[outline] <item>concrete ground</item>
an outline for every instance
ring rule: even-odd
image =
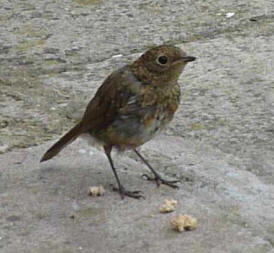
[[[274,76],[273,72],[274,50],[274,2],[265,0],[237,1],[168,1],[68,0],[64,1],[20,0],[12,1],[2,0],[0,6],[0,220],[0,253],[33,252],[215,252],[274,253]],[[179,191],[163,186],[158,188],[151,182],[145,180],[140,176],[148,170],[131,151],[114,157],[122,181],[127,188],[142,190],[146,198],[141,200],[121,199],[111,186],[115,181],[104,154],[80,139],[69,146],[57,157],[43,164],[38,163],[44,151],[79,119],[86,105],[107,75],[119,67],[135,59],[148,47],[168,42],[180,47],[190,54],[197,57],[197,61],[188,65],[180,79],[182,101],[174,120],[163,134],[141,147],[142,153],[159,172],[169,178],[181,179]],[[197,230],[179,233],[171,230],[168,220],[175,215],[187,213],[198,219]],[[158,208],[166,198],[178,199],[178,205],[174,213],[160,214]],[[103,197],[94,198],[87,195],[88,186],[103,185],[107,191]]]

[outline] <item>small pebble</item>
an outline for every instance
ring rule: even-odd
[[[5,153],[8,149],[8,145],[4,145],[6,144],[0,146],[0,154],[3,153]]]
[[[229,18],[233,17],[235,14],[236,13],[228,12],[230,13],[226,13],[226,17]]]
[[[85,154],[87,151],[84,149],[80,149],[79,152],[81,154]]]
[[[123,56],[122,54],[117,54],[119,55],[113,55],[112,58],[119,58]]]

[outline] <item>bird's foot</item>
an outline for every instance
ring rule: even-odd
[[[146,198],[142,195],[142,191],[137,191],[139,190],[134,191],[130,191],[126,190],[123,186],[119,186],[121,187],[116,188],[118,187],[113,187],[114,192],[115,191],[118,191],[122,199],[126,196],[137,199]]]
[[[176,189],[180,188],[175,184],[181,181],[179,180],[167,180],[162,178],[159,174],[155,174],[154,176],[149,176],[148,174],[144,174],[141,176],[147,180],[151,181],[155,181],[157,185],[158,188],[161,184],[163,184]]]

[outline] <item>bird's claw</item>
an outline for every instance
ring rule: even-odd
[[[150,176],[147,174],[143,174],[142,177],[149,181],[155,181],[158,188],[161,184],[162,184],[166,185],[175,189],[176,189],[180,188],[175,184],[181,181],[179,180],[169,180],[163,179],[160,175],[156,174],[155,176]]]
[[[119,186],[121,187],[116,188],[118,187],[113,187],[114,192],[115,191],[118,191],[119,192],[122,199],[126,196],[137,199],[141,199],[141,198],[145,199],[144,195],[142,194],[143,192],[138,190],[134,191],[130,191],[126,190],[123,186]]]

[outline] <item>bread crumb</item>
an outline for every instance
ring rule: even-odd
[[[177,232],[181,232],[185,230],[194,230],[197,226],[197,219],[189,215],[179,215],[170,219],[170,223],[173,229],[179,231]]]
[[[89,187],[88,194],[89,195],[93,197],[101,196],[104,195],[105,190],[104,189],[102,185],[98,185],[100,186],[95,186]]]
[[[174,211],[176,206],[178,203],[178,201],[173,199],[170,200],[166,199],[165,199],[164,203],[159,209],[160,212],[162,213],[166,213]]]

